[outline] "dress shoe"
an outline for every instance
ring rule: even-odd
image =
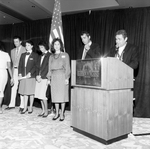
[[[42,113],[37,116],[40,117],[41,117],[45,114],[43,113]]]
[[[59,121],[64,121],[65,117],[65,115],[63,115],[63,118],[60,118]]]
[[[25,111],[21,111],[20,114],[25,114],[28,110],[27,108]]]
[[[53,120],[56,120],[60,117],[59,113],[57,117],[53,117],[52,121]]]
[[[5,108],[5,110],[8,110],[15,109],[15,107],[9,107]]]
[[[32,111],[28,111],[28,114],[32,114],[33,113],[33,109]]]
[[[28,114],[32,114],[33,110],[33,108],[31,108],[30,112],[28,109]]]
[[[41,117],[45,118],[49,115],[47,114],[48,115],[44,115]]]
[[[25,108],[19,108],[19,112],[22,112],[24,109]]]

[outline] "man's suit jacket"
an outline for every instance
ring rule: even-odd
[[[90,48],[86,54],[86,55],[85,59],[98,58],[100,57],[100,48],[98,44],[96,43],[92,43],[90,47]],[[77,59],[82,59],[82,55],[84,50],[84,46],[82,46],[79,50],[78,52]]]
[[[38,54],[32,51],[27,61],[26,68],[25,67],[25,61],[26,53],[23,53],[21,56],[18,69],[18,74],[21,74],[23,78],[25,76],[30,72],[31,74],[31,78],[35,78],[36,74],[36,67],[38,58]]]
[[[18,67],[21,55],[23,55],[21,54],[26,52],[26,51],[25,47],[21,46],[20,50],[16,58],[16,48],[12,49],[11,52],[11,58],[13,66],[13,68],[16,67]]]
[[[40,75],[42,79],[47,79],[47,77],[46,77],[48,72],[49,58],[51,54],[50,54],[48,51],[44,57],[43,62],[42,60],[42,64],[40,64],[41,62],[42,54],[41,57],[40,55],[37,63],[36,72],[36,76],[39,75]]]
[[[127,44],[123,52],[123,60],[122,61],[129,66],[134,69],[136,69],[138,66],[138,48],[135,46],[128,43]],[[108,55],[107,56],[111,57],[115,57],[115,56],[117,53],[116,47],[114,45],[113,49],[112,47]]]

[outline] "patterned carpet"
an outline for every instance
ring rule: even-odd
[[[5,110],[0,116],[0,149],[150,149],[150,119],[142,118],[133,118],[133,135],[129,134],[127,139],[122,140],[108,145],[105,145],[91,139],[73,131],[73,130],[70,126],[70,111],[66,111],[65,121],[61,122],[59,120],[53,121],[52,120],[53,115],[50,115],[46,118],[41,118],[36,116],[40,113],[40,108],[33,107],[35,108],[32,114],[27,113],[22,115],[18,113],[18,108],[13,109],[8,111]]]

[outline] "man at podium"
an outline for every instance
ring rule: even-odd
[[[111,57],[115,57],[117,58],[132,68],[135,69],[138,67],[138,51],[137,47],[128,43],[127,40],[128,39],[127,34],[125,30],[118,30],[116,33],[115,37],[116,41],[116,45],[113,47],[111,49],[108,55],[107,56]]]
[[[84,45],[80,48],[78,52],[77,59],[81,59],[83,60],[85,59],[98,58],[100,57],[100,48],[98,44],[97,43],[93,43],[91,40],[90,34],[88,32],[84,31],[83,31],[80,36],[81,36],[81,39]]]

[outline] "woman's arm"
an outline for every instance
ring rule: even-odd
[[[11,80],[10,78],[10,83],[12,87],[14,83],[13,75],[12,75],[11,62],[7,62],[7,67]]]
[[[65,63],[66,61],[66,66],[65,71],[66,69],[65,74],[66,79],[68,79],[70,78],[70,59],[68,54],[66,54]]]
[[[65,84],[69,84],[70,72],[70,59],[68,54],[66,52],[65,64],[66,62],[65,69],[65,76],[66,80],[65,78]]]
[[[51,66],[52,56],[49,57],[48,70],[47,77],[49,81],[51,78]]]

